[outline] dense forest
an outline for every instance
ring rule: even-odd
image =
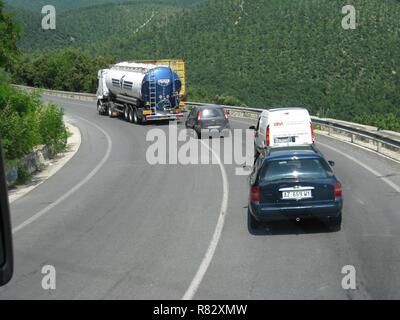
[[[40,12],[43,6],[50,4],[56,7],[57,13],[63,13],[68,11],[82,9],[105,4],[110,4],[133,3],[138,2],[138,0],[50,0],[5,0],[4,2],[8,5],[12,6],[19,9],[23,9],[35,12]],[[175,5],[189,5],[200,2],[205,0],[161,0],[151,1],[146,0],[147,3],[155,3]]]
[[[125,60],[163,58],[184,58],[187,62],[189,93],[189,99],[207,101],[229,101],[254,107],[299,106],[307,107],[313,114],[376,124],[383,128],[399,130],[400,104],[399,86],[400,82],[400,2],[395,0],[352,0],[345,3],[340,0],[305,0],[301,1],[283,0],[209,0],[190,6],[173,6],[155,1],[122,5],[126,8],[126,15],[117,9],[121,4],[108,5],[106,14],[101,5],[78,11],[70,11],[64,17],[60,16],[58,28],[49,37],[73,36],[76,42],[49,41],[25,29],[25,39],[30,36],[31,47],[21,42],[22,49],[47,48],[22,55],[22,63],[14,70],[15,78],[21,83],[40,85],[55,88],[62,86],[62,73],[59,81],[49,83],[37,75],[41,68],[53,69],[46,62],[54,66],[51,49],[55,44],[60,47],[53,52],[59,56],[67,56],[72,52],[81,55],[83,60],[94,60],[98,57],[105,62]],[[341,23],[344,16],[341,11],[345,4],[353,4],[357,13],[357,26],[355,30],[344,30]],[[164,8],[163,14],[137,32],[137,26],[128,17],[140,17],[145,20],[153,12]],[[82,90],[92,89],[96,75],[94,71],[84,82],[89,84],[77,85]],[[110,13],[124,18],[119,19],[107,16],[99,27],[97,15],[104,17]],[[92,67],[75,66],[85,72]],[[74,52],[65,47],[80,47]],[[64,80],[72,84],[66,72]],[[101,33],[108,33],[103,39]],[[114,25],[117,19],[119,26]]]
[[[31,50],[39,49],[60,48],[69,46],[79,48],[87,46],[94,43],[101,43],[116,35],[120,37],[129,34],[134,34],[140,31],[150,23],[154,26],[160,26],[167,19],[175,20],[175,14],[181,11],[183,7],[166,4],[154,4],[146,2],[131,2],[129,3],[97,5],[83,10],[72,11],[57,15],[57,30],[54,32],[47,32],[42,30],[41,25],[42,16],[39,10],[36,14],[24,9],[14,10],[19,21],[22,26],[24,36],[18,45],[22,48]]]
[[[97,84],[97,74],[98,70],[116,62],[115,57],[98,55],[94,57],[87,53],[75,48],[64,49],[50,50],[34,54],[25,54],[20,56],[18,63],[12,66],[13,75],[15,83],[21,83],[40,88],[45,88],[56,89],[75,92],[95,92]]]

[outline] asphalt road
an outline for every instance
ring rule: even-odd
[[[247,226],[247,208],[248,186],[247,177],[235,175],[236,165],[150,165],[146,159],[146,151],[152,142],[146,141],[146,133],[153,128],[168,132],[167,125],[136,126],[119,119],[111,119],[97,115],[94,103],[81,102],[47,97],[65,108],[66,114],[82,132],[82,144],[77,154],[66,166],[44,183],[11,205],[14,233],[15,273],[11,282],[0,290],[0,299],[178,299],[185,298],[206,299],[399,299],[400,275],[400,192],[400,164],[354,146],[318,135],[318,146],[328,159],[336,162],[335,172],[343,184],[345,198],[342,231],[334,232],[318,221],[309,221],[268,225],[254,234],[249,233]],[[340,271],[347,264],[356,268],[357,290],[344,290],[341,285],[343,276]],[[42,289],[43,265],[53,265],[57,271],[56,290]],[[231,123],[234,128],[248,128],[249,121],[232,119]]]

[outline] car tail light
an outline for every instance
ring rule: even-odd
[[[202,112],[203,111],[199,111],[197,117],[197,123],[199,124],[201,120]]]
[[[342,186],[340,182],[336,182],[333,187],[334,187],[334,192],[335,198],[339,198],[342,197]]]
[[[270,127],[268,124],[266,131],[266,146],[269,146],[270,144]]]
[[[314,124],[310,123],[311,129],[312,141],[314,144],[315,140],[315,134],[314,130],[313,125]]]
[[[253,201],[258,201],[256,202],[260,201],[260,190],[259,186],[254,186],[251,188],[250,195],[250,200]]]

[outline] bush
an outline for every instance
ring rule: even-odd
[[[198,87],[194,85],[193,86],[189,85],[187,89],[187,96],[186,100],[188,101],[195,102],[204,102],[204,103],[208,102],[212,102],[212,99],[209,97],[208,92],[205,88],[199,87]]]
[[[115,63],[115,59],[107,56],[99,56],[93,57],[82,50],[69,48],[50,51],[37,52],[32,54],[25,54],[20,57],[18,62],[12,66],[13,80],[17,83],[36,87],[77,92],[96,92],[97,86],[97,73],[99,69],[105,68],[110,64]]]
[[[0,131],[6,160],[9,161],[19,159],[33,150],[34,147],[40,144],[44,144],[52,148],[55,153],[59,152],[65,147],[67,136],[67,132],[63,120],[63,111],[59,109],[54,105],[44,106],[41,101],[38,91],[30,94],[19,91],[5,82],[4,83],[4,76],[0,83]]]
[[[243,106],[243,104],[240,100],[235,97],[231,96],[216,96],[215,101],[215,103],[223,105],[236,106]]]
[[[48,146],[53,148],[53,152],[57,153],[61,151],[65,146],[67,141],[68,135],[67,131],[64,124],[63,117],[64,113],[62,109],[59,109],[55,104],[49,104],[47,107],[40,110],[38,118],[38,127],[40,136],[42,140],[42,144],[46,144]]]
[[[21,161],[18,161],[17,164],[18,180],[17,178],[16,184],[23,184],[31,180],[32,176],[29,173],[27,169],[22,163]]]
[[[357,115],[354,119],[355,122],[363,124],[375,126],[376,127],[380,130],[387,130],[396,131],[400,132],[400,119],[399,117],[392,113],[389,113],[385,114],[365,114],[358,116]]]
[[[24,155],[30,152],[34,144],[32,135],[32,132],[27,129],[30,127],[29,123],[32,119],[32,117],[21,117],[18,113],[14,111],[10,105],[8,105],[0,111],[0,127],[2,138],[2,142],[5,154],[6,159],[11,160],[20,158]]]

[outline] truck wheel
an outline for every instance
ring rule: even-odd
[[[126,121],[129,121],[129,107],[126,106],[124,110],[124,117]]]
[[[131,108],[129,108],[128,115],[128,121],[131,123],[133,123],[134,119],[133,114],[133,109]]]
[[[133,112],[133,120],[134,124],[139,124],[140,122],[137,112],[137,109],[134,109]]]
[[[109,106],[108,109],[108,116],[111,118],[113,118],[113,110],[111,106]]]
[[[98,102],[97,105],[97,110],[99,115],[104,115],[103,107],[102,106],[101,102]]]

